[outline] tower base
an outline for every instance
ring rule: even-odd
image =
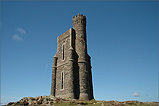
[[[80,93],[79,99],[82,100],[90,100],[89,95],[86,93]]]

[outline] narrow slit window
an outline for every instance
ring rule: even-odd
[[[62,55],[64,61],[64,44],[63,46],[63,57]]]
[[[61,89],[65,88],[64,87],[64,76],[62,71],[61,78]]]

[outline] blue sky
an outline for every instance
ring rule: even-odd
[[[123,101],[127,100],[150,101],[158,101],[158,1],[128,1],[99,1],[101,2],[93,1],[27,1],[1,1],[1,103],[5,104],[11,101],[16,101],[25,96],[27,97],[31,96],[33,97],[41,95],[50,95],[51,87],[51,77],[53,57],[56,53],[57,49],[57,37],[72,27],[72,17],[80,13],[85,15],[87,19],[87,40],[88,52],[91,57],[91,60],[93,76],[94,96],[96,100],[114,100]]]

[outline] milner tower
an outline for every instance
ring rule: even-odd
[[[57,48],[57,52],[55,56],[53,58],[52,75],[51,94],[52,95],[57,97],[66,98],[78,99],[85,100],[89,100],[94,99],[93,94],[92,75],[91,68],[91,64],[90,57],[87,52],[87,48],[86,31],[86,17],[83,15],[78,13],[78,17],[77,15],[73,17],[73,28],[71,28],[57,38],[57,42],[58,44]]]

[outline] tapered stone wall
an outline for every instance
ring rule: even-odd
[[[90,57],[87,53],[87,49],[86,30],[86,18],[84,15],[80,14],[79,14],[74,17],[73,18],[73,28],[71,28],[67,31],[61,35],[57,38],[58,47],[57,48],[57,52],[53,59],[52,76],[52,78],[51,95],[58,97],[67,98],[77,99],[88,100],[95,98],[93,96],[92,75],[91,68]]]

